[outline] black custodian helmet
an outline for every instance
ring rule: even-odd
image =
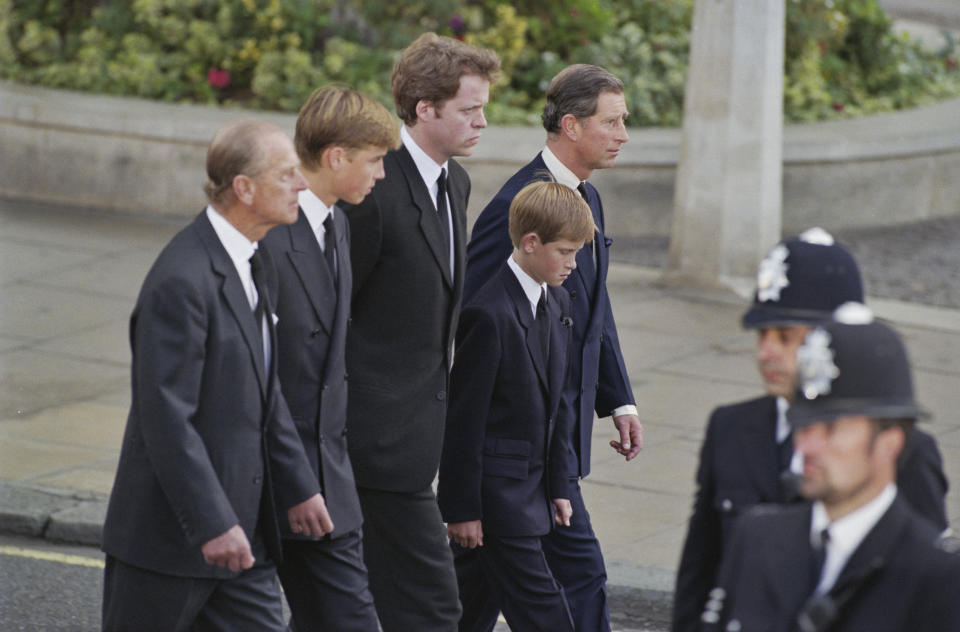
[[[864,299],[863,286],[858,266],[849,250],[836,242],[830,234],[818,227],[809,229],[800,235],[777,244],[760,264],[753,303],[742,319],[743,326],[748,329],[768,327],[780,327],[801,324],[812,324],[829,318],[835,309],[847,302],[863,303]]]
[[[797,351],[798,383],[793,402],[787,412],[788,422],[796,428],[819,422],[830,422],[841,416],[862,415],[876,419],[916,419],[929,416],[915,401],[911,370],[904,345],[896,332],[886,324],[876,321],[868,308],[858,302],[842,305],[835,313],[833,321],[824,322],[809,331],[803,344]]]

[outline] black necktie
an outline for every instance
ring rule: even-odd
[[[449,212],[447,202],[447,197],[446,174],[445,169],[441,169],[441,172],[437,180],[438,189],[437,193],[436,206],[438,215],[445,241],[446,249],[445,251],[449,257],[450,247]]]
[[[327,263],[332,278],[336,282],[338,277],[338,273],[336,261],[336,238],[333,214],[329,213],[323,223],[324,231],[324,257]]]
[[[813,546],[811,563],[812,585],[810,589],[811,594],[816,589],[820,581],[827,553],[827,547],[830,541],[830,536],[828,528],[824,528],[820,533],[820,540],[818,545]]]
[[[590,243],[585,245],[585,247],[590,254],[590,267],[582,271],[581,273],[591,275],[591,277],[596,275],[596,267],[594,263],[596,256],[596,246],[595,242],[597,236],[595,232],[594,239]],[[577,190],[589,207],[589,200],[585,186],[585,182],[580,182],[577,187]]]
[[[257,302],[253,310],[256,317],[258,325],[262,325],[262,321],[266,310],[266,306],[268,299],[266,295],[266,285],[264,273],[262,256],[259,249],[254,251],[249,260],[254,285],[257,291]]]
[[[541,294],[536,309],[536,319],[541,346],[544,356],[544,360],[548,362],[549,355],[550,321],[547,308],[545,290],[541,287]]]
[[[584,182],[580,182],[577,187],[577,190],[583,198],[589,205],[589,201],[585,187]]]
[[[269,297],[267,293],[267,288],[262,256],[258,248],[249,259],[252,277],[257,293],[257,302],[254,308],[253,312],[256,324],[256,329],[261,340],[261,349],[264,354],[264,366],[267,366],[266,350],[264,345],[263,336],[263,326],[265,314],[269,311]]]
[[[779,460],[780,471],[789,470],[793,456],[794,450],[792,435],[792,431],[785,439],[778,444]]]

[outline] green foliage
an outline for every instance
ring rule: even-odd
[[[960,89],[960,74],[956,69],[956,58],[952,55],[953,41],[948,39],[944,50],[937,53],[928,52],[917,42],[895,33],[889,19],[875,0],[787,0],[787,26],[785,92],[785,112],[788,120],[803,121],[871,113],[914,106],[957,93]]]
[[[600,63],[624,81],[632,125],[676,125],[680,124],[694,0],[481,0],[414,0],[390,3],[367,0],[0,0],[0,77],[52,86],[175,101],[230,104],[294,111],[317,86],[333,82],[354,87],[392,107],[389,78],[395,55],[422,32],[431,30],[496,50],[503,68],[487,109],[488,120],[502,124],[537,124],[547,81],[568,63]],[[877,0],[785,0],[787,13],[784,107],[787,120],[808,121],[908,107],[960,93],[955,42],[946,38],[943,50],[933,54],[908,38],[896,35]]]

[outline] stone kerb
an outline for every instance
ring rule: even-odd
[[[233,118],[252,116],[271,120],[292,134],[295,115],[191,105],[167,104],[137,99],[85,94],[0,82],[0,195],[128,213],[192,217],[204,203],[202,188],[206,145],[216,129]],[[784,132],[783,233],[794,233],[815,224],[831,230],[902,223],[960,213],[960,107],[960,98],[929,107],[856,119],[786,126]],[[630,129],[631,141],[625,145],[615,168],[597,171],[591,179],[603,193],[609,234],[626,236],[669,235],[680,129]],[[542,147],[545,132],[537,127],[490,127],[472,157],[463,160],[472,177],[471,221],[504,181]]]

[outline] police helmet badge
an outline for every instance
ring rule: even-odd
[[[819,326],[807,334],[804,344],[797,351],[798,370],[801,390],[807,399],[814,399],[819,396],[830,394],[832,381],[839,376],[839,370],[834,361],[834,351],[830,348],[831,338],[829,333]]]
[[[789,285],[787,274],[788,266],[785,262],[790,253],[787,247],[782,244],[778,244],[768,254],[759,267],[757,279],[757,297],[759,301],[779,301],[781,290]]]

